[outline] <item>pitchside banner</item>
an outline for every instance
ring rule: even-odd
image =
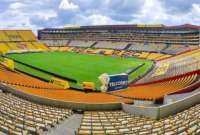
[[[126,74],[118,74],[114,75],[102,74],[99,78],[102,84],[101,89],[101,90],[105,92],[109,92],[117,90],[124,89],[128,88],[128,75]]]

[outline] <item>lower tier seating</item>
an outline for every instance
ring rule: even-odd
[[[191,50],[196,49],[199,47],[197,46],[191,46],[177,45],[170,45],[169,47],[162,51],[163,53],[172,54],[176,54]]]
[[[0,53],[3,54],[11,52],[11,53],[14,52],[20,52],[35,51],[48,51],[49,49],[44,43],[36,42],[2,42],[4,43],[0,43]]]
[[[37,96],[46,98],[64,101],[70,102],[75,101],[73,102],[96,103],[119,103],[124,102],[128,103],[131,102],[130,100],[114,96],[106,94],[107,93],[86,93],[79,91],[69,89],[67,90],[60,87],[59,86],[48,83],[35,78],[33,78],[24,74],[17,72],[13,72],[8,70],[3,67],[0,66],[0,83],[4,84],[12,88],[22,92],[25,93],[32,95],[37,95]],[[31,85],[30,83],[31,81]]]
[[[190,108],[189,109],[171,116],[159,120],[155,120],[141,116],[136,116],[122,111],[118,111],[92,112],[85,112],[80,127],[77,131],[77,135],[87,135],[91,134],[96,135],[110,134],[115,135],[151,135],[185,135],[195,135],[200,134],[200,104]]]
[[[141,59],[155,60],[155,61],[163,59],[170,57],[171,57],[171,55],[159,53],[143,52],[138,52],[123,50],[119,50],[105,49],[89,48],[70,47],[63,47],[55,46],[53,47],[48,47],[53,51],[69,51],[82,53],[91,54],[99,54],[110,55],[121,56],[134,57],[143,58]]]
[[[35,42],[31,43],[36,47],[36,49],[43,51],[48,51],[49,49],[44,43],[40,42]]]
[[[184,74],[190,72],[196,71],[200,69],[200,58],[199,60],[200,54],[200,49],[196,49],[196,50],[191,51],[177,55],[173,57],[160,61],[158,61],[155,65],[154,69],[148,74],[137,83],[139,83],[148,82],[158,80],[160,80],[171,77]],[[158,73],[158,71],[162,70],[164,68],[165,72],[164,70],[163,74]],[[165,67],[166,63],[168,66],[165,71]]]
[[[8,44],[2,43],[0,43],[0,53],[4,54],[10,51],[10,48],[6,45]]]
[[[21,86],[33,88],[37,88],[52,89],[56,89],[60,88],[60,87],[50,84],[46,82],[44,82],[38,79],[36,79],[27,75],[17,72],[15,72],[8,70],[4,67],[1,64],[0,66],[0,83],[3,83],[15,86]],[[30,83],[31,81],[31,85]]]
[[[65,119],[72,115],[72,111],[68,109],[60,108],[37,104],[21,99],[10,94],[7,94],[0,92],[0,134],[2,133],[15,135],[36,134],[42,134],[42,132],[47,130],[55,126]]]
[[[72,47],[60,47],[56,46],[54,47],[50,47],[49,46],[50,50],[55,51],[62,51],[60,52],[65,51],[71,51],[72,49]]]
[[[134,99],[147,100],[156,100],[160,99],[166,95],[173,92],[176,92],[188,86],[189,86],[196,81],[197,77],[198,77],[197,74],[191,74],[193,75],[189,75],[181,77],[176,79],[168,80],[163,82],[159,82],[145,85],[137,86],[130,86],[128,90],[127,90],[112,92],[112,94],[125,97]]]

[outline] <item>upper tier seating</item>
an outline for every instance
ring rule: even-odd
[[[68,109],[60,108],[37,104],[18,98],[10,94],[7,94],[0,92],[0,134],[4,134],[2,133],[13,135],[37,134],[42,134],[43,131],[47,130],[51,127],[55,126],[62,121],[72,115],[72,111]]]
[[[173,135],[177,134],[182,135],[195,135],[200,134],[200,104],[190,108],[189,109],[171,116],[159,120],[155,120],[141,116],[132,115],[128,113],[121,111],[117,111],[95,112],[85,112],[80,127],[77,131],[77,135],[84,135],[89,134],[98,135],[102,134],[123,135],[162,135],[160,134],[167,135]]]
[[[78,47],[91,47],[91,45],[92,45],[96,42],[94,41],[71,41],[69,44],[69,46]]]
[[[4,31],[0,31],[0,41],[9,41],[9,37],[8,39],[7,35],[5,35]]]
[[[7,42],[9,42],[13,41],[11,42],[26,41],[35,41],[37,40],[35,36],[34,35],[31,30],[0,30],[0,41]]]
[[[23,39],[21,35],[18,35],[20,34],[16,31],[8,30],[3,32],[5,33],[4,34],[8,37],[9,41],[23,41]]]
[[[125,47],[129,44],[126,42],[113,42],[103,41],[99,41],[94,47],[94,48],[98,48],[113,49],[121,50],[125,49]]]
[[[73,34],[70,29],[66,30],[67,29],[64,29],[60,31],[56,29],[52,30],[53,29],[46,30],[48,29],[40,30],[39,33],[39,37],[44,40],[49,39],[55,40],[59,39],[76,40],[96,40],[101,41],[105,40],[108,41],[137,42],[159,43],[168,44],[191,44],[198,45],[199,43],[199,33],[197,27],[196,29],[192,28],[194,30],[188,30],[188,28],[186,27],[182,29],[173,30],[170,28],[159,30],[161,29],[153,28],[139,28],[133,29],[134,26],[127,26],[130,28],[122,28],[118,29],[118,25],[117,27],[110,27],[110,28],[106,30],[106,29],[100,26],[97,30],[99,32],[93,31],[95,30],[88,29],[80,30],[83,32],[77,31],[73,31]],[[65,31],[65,33],[62,32]]]
[[[33,31],[27,30],[0,30],[0,53],[2,54],[16,52],[36,51],[47,51],[48,49],[49,48],[42,43],[38,42],[35,36],[32,32]]]
[[[35,35],[34,35],[32,31],[28,30],[20,30],[19,32],[18,30],[19,36],[20,34],[23,39],[23,41],[37,41],[37,39]]]

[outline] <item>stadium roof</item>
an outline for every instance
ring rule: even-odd
[[[117,29],[147,29],[151,29],[168,30],[178,30],[187,29],[192,30],[190,29],[195,30],[200,30],[200,26],[197,25],[187,24],[173,26],[169,26],[161,24],[129,24],[125,25],[99,25],[83,26],[66,26],[63,28],[46,28],[42,30],[59,30],[63,29],[70,30],[87,30],[85,29],[90,30],[105,30],[103,29],[107,30],[112,29],[110,30]]]

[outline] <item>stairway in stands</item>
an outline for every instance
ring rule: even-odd
[[[71,42],[71,40],[69,40],[66,44],[65,46],[69,46],[69,45]]]
[[[162,52],[171,46],[168,44],[165,45],[167,46],[160,51],[162,53],[164,53]]]
[[[92,49],[98,42],[97,41],[90,46]]]
[[[67,132],[67,135],[75,135],[75,131],[77,131],[80,126],[82,119],[83,115],[81,114],[73,114],[72,116],[67,119],[63,122],[58,125],[56,126],[58,127],[52,128],[51,129],[51,130],[44,133],[44,135],[66,135]]]
[[[128,50],[128,49],[132,44],[131,43],[127,45],[124,49],[124,50]]]

